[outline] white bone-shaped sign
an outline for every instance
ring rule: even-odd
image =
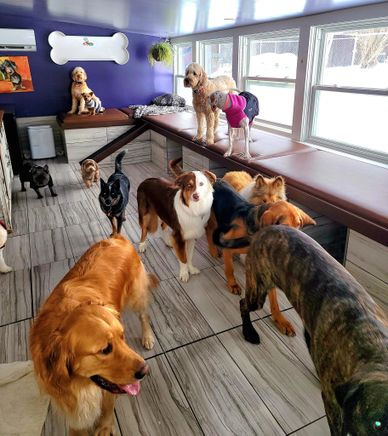
[[[71,60],[112,60],[121,65],[127,63],[129,59],[129,54],[127,49],[128,43],[128,39],[126,35],[120,32],[116,33],[110,37],[102,36],[68,36],[59,31],[52,31],[48,37],[48,41],[52,49],[50,53],[51,59],[57,64],[62,65]]]

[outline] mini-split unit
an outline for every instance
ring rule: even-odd
[[[33,29],[22,29],[0,28],[0,51],[36,51],[36,45],[35,34]]]

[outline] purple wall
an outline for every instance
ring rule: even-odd
[[[172,70],[160,65],[150,66],[147,59],[148,46],[159,39],[151,36],[127,33],[129,42],[128,49],[130,56],[129,62],[124,65],[119,65],[112,61],[72,61],[62,65],[55,64],[50,57],[51,48],[48,43],[48,36],[52,31],[57,30],[69,35],[111,36],[116,31],[89,26],[85,26],[31,19],[10,15],[0,14],[0,27],[9,28],[31,28],[35,30],[37,52],[0,52],[0,56],[15,55],[28,56],[35,92],[0,94],[0,104],[15,104],[17,117],[53,115],[69,110],[71,106],[70,89],[71,82],[70,75],[71,70],[78,65],[84,67],[88,75],[88,85],[101,100],[105,108],[127,106],[131,104],[148,104],[152,98],[163,93],[172,92]]]

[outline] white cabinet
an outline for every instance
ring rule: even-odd
[[[2,119],[2,113],[0,110],[0,212],[8,230],[12,230],[11,210],[12,188],[12,184],[13,174],[10,157],[8,145],[3,122]]]

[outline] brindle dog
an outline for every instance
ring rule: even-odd
[[[259,337],[252,325],[249,313],[263,306],[268,291],[275,287],[282,289],[304,322],[306,342],[321,382],[322,395],[332,436],[367,436],[388,434],[388,320],[382,311],[359,283],[313,239],[299,231],[285,226],[271,226],[261,230],[253,237],[246,261],[246,297],[240,301],[244,337],[248,342],[259,343]]]

